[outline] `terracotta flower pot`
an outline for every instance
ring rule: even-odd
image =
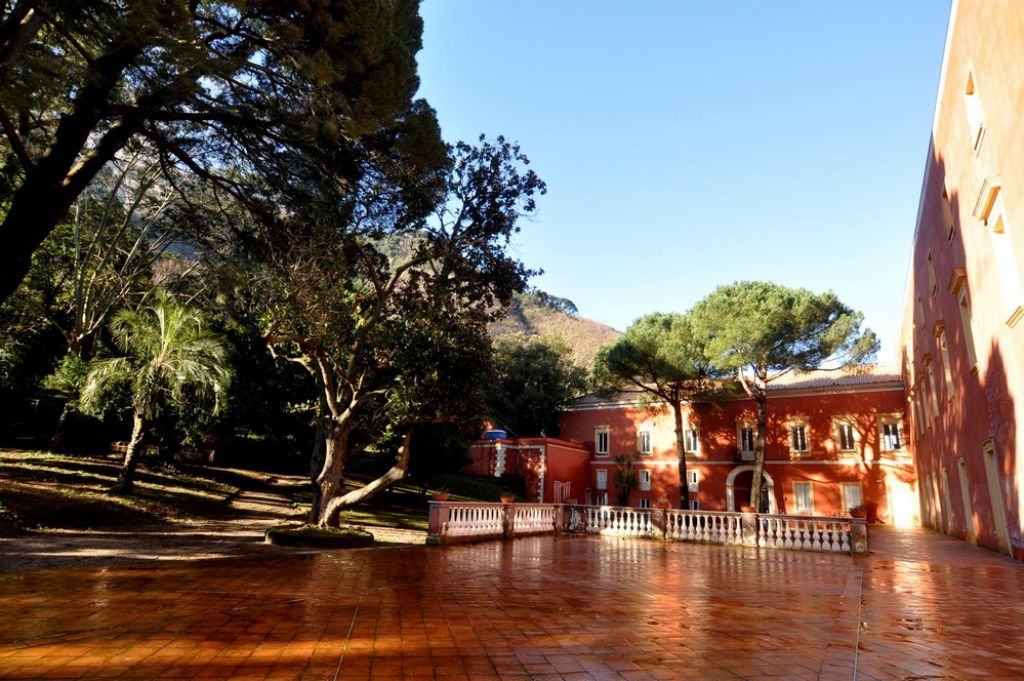
[[[448,501],[450,494],[446,492],[438,492],[433,495],[433,499],[437,501]]]
[[[741,505],[741,512],[747,513],[751,513],[755,512],[755,510],[753,506],[747,505]]]
[[[501,502],[506,504],[513,503],[515,499],[515,496],[510,494],[500,496]]]

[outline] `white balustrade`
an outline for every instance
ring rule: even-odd
[[[590,506],[585,507],[587,532],[618,536],[650,537],[654,535],[654,529],[651,510],[626,507]]]
[[[479,537],[488,537],[499,538],[503,536],[504,530],[504,513],[503,508],[500,504],[478,503],[458,503],[446,502],[439,505],[442,513],[440,535],[460,538]]]
[[[743,545],[742,514],[726,512],[688,511],[667,510],[666,515],[666,538],[671,540],[732,545]]]
[[[848,518],[779,516],[759,515],[758,542],[759,547],[813,551],[849,553],[851,549],[851,522]]]
[[[515,504],[511,506],[513,514],[513,531],[515,535],[546,533],[551,533],[555,532],[556,512],[555,506],[547,504]]]
[[[843,553],[868,551],[865,521],[843,517],[817,517],[705,511],[661,510],[624,507],[541,504],[511,504],[444,502],[432,501],[430,505],[430,542],[440,544],[470,540],[497,539],[536,534],[582,531],[595,534],[628,537],[656,538],[674,541],[730,545],[758,546],[764,548]]]

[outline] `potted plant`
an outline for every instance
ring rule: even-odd
[[[867,509],[865,505],[861,504],[861,505],[856,506],[849,509],[849,515],[854,518],[867,518]]]
[[[515,498],[514,494],[508,492],[504,492],[500,497],[500,501],[505,504],[509,504],[514,502]]]
[[[660,497],[655,503],[655,508],[662,510],[668,510],[671,506],[669,500],[665,497]]]
[[[448,501],[450,494],[447,488],[442,487],[433,493],[433,499],[437,501]]]

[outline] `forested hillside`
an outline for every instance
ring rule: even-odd
[[[542,291],[534,290],[516,297],[504,318],[491,324],[490,331],[492,336],[520,333],[526,336],[558,336],[570,347],[573,361],[589,371],[593,365],[594,358],[598,348],[615,340],[623,334],[610,326],[579,316],[575,305],[568,299],[552,296]]]

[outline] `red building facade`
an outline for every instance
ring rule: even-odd
[[[880,521],[913,524],[914,473],[903,429],[903,386],[897,373],[872,367],[840,372],[791,373],[774,382],[768,399],[765,474],[769,509],[773,512],[824,515],[842,513],[862,504],[875,510]],[[637,487],[629,493],[628,506],[647,507],[665,498],[674,508],[680,505],[680,467],[671,409],[663,404],[645,404],[632,395],[620,395],[606,400],[590,396],[579,400],[563,417],[561,436],[583,443],[592,453],[590,484],[581,497],[593,503],[616,503],[615,469],[624,465],[637,469]],[[686,478],[692,509],[737,511],[749,501],[757,422],[755,402],[741,398],[718,406],[701,404],[686,405],[684,420]]]
[[[904,301],[900,345],[916,463],[921,483],[922,521],[929,527],[1024,559],[1024,538],[1022,534],[1024,475],[1024,359],[1024,158],[1024,10],[1016,0],[963,0],[953,3]]]
[[[880,521],[906,525],[916,524],[916,484],[909,447],[904,434],[904,388],[897,371],[864,366],[853,370],[788,374],[772,384],[768,403],[765,478],[769,509],[776,513],[819,515],[839,514],[864,504]],[[625,500],[627,506],[650,507],[663,500],[677,509],[680,505],[680,462],[671,410],[666,405],[645,403],[628,393],[606,398],[588,396],[580,399],[562,416],[561,440],[541,439],[482,442],[475,444],[470,472],[492,475],[513,471],[525,475],[530,501],[576,501],[588,504],[617,505],[616,470],[625,467],[635,471],[636,484]],[[686,480],[693,509],[736,511],[749,502],[756,423],[756,405],[746,397],[717,405],[694,404],[685,406]],[[538,458],[522,458],[518,451],[538,451],[546,446],[542,468]]]

